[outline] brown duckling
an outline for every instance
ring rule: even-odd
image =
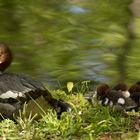
[[[135,83],[135,84],[131,86],[129,90],[131,99],[132,99],[136,102],[137,106],[135,110],[138,111],[140,106],[140,82],[139,81]]]
[[[107,84],[101,84],[97,86],[96,90],[97,94],[97,98],[102,105],[116,106],[123,109],[127,110],[131,108],[134,108],[136,105],[134,101],[130,98],[128,97],[126,98],[122,93],[122,89],[120,90],[111,89]]]
[[[121,95],[124,95],[124,97],[127,97],[125,98],[130,97],[129,86],[128,88],[127,84],[123,83],[119,83],[113,87],[114,90],[119,91],[123,94]]]

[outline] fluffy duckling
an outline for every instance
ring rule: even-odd
[[[133,99],[137,105],[136,109],[134,110],[138,111],[138,109],[140,106],[140,82],[139,81],[137,82],[133,85],[131,86],[129,90],[131,99]]]
[[[98,85],[96,90],[97,94],[97,99],[104,105],[108,105],[112,106],[118,103],[119,104],[120,104],[124,105],[125,103],[125,99],[123,95],[119,92],[115,90],[111,90],[109,86],[110,85],[105,84],[101,84],[99,85]]]
[[[128,109],[133,108],[137,105],[135,103],[132,99],[128,97],[126,98],[122,93],[122,88],[120,91],[120,89],[118,90],[112,89],[106,84],[101,84],[97,86],[96,90],[97,94],[97,98],[102,105],[106,105],[113,106],[120,109],[120,108],[128,110]],[[117,85],[116,87],[118,87]]]
[[[121,92],[123,96],[127,98],[130,97],[129,86],[128,88],[127,84],[123,83],[119,83],[113,87],[113,91],[114,90]]]

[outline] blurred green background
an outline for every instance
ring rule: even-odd
[[[53,87],[59,87],[59,85],[69,81],[78,81],[89,80],[95,82],[102,82],[115,83],[119,81],[124,81],[130,84],[140,79],[140,56],[139,58],[140,50],[139,46],[140,44],[140,28],[139,9],[134,1],[130,0],[56,0],[26,0],[22,1],[16,0],[0,0],[0,41],[7,42],[12,49],[14,54],[14,60],[11,66],[6,70],[9,71],[19,73],[26,73],[40,80]]]

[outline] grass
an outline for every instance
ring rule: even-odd
[[[44,106],[40,104],[42,101],[38,104],[41,105],[42,109],[36,105],[36,107],[30,103],[27,106],[25,105],[22,111],[16,119],[17,123],[16,123],[11,120],[7,119],[3,120],[0,124],[0,140],[20,140],[18,139],[27,140],[140,140],[140,133],[138,132],[139,126],[138,121],[136,116],[135,118],[135,114],[126,117],[120,112],[114,112],[109,108],[94,104],[94,99],[92,104],[85,99],[83,93],[66,94],[63,90],[52,91],[56,98],[61,98],[69,102],[73,107],[72,112],[68,113],[63,113],[60,120],[58,120],[55,112],[50,107],[46,108],[46,103]],[[30,108],[34,107],[34,109]],[[29,112],[30,109],[30,114]]]

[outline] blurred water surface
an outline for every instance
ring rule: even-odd
[[[134,82],[136,80],[140,79],[140,56],[139,58],[140,51],[139,46],[140,42],[138,37],[139,33],[139,28],[137,28],[137,38],[132,39],[128,37],[127,25],[133,15],[129,12],[128,7],[130,0],[113,0],[115,1],[107,0],[41,0],[34,1],[30,0],[20,1],[16,0],[10,1],[0,0],[0,16],[1,20],[0,25],[0,41],[4,41],[8,43],[12,49],[14,54],[14,60],[11,66],[6,70],[18,73],[25,73],[31,75],[44,82],[55,86],[68,81],[78,81],[89,80],[95,82],[103,82],[114,83],[121,80],[130,83]],[[140,26],[140,20],[136,19],[136,26]]]

